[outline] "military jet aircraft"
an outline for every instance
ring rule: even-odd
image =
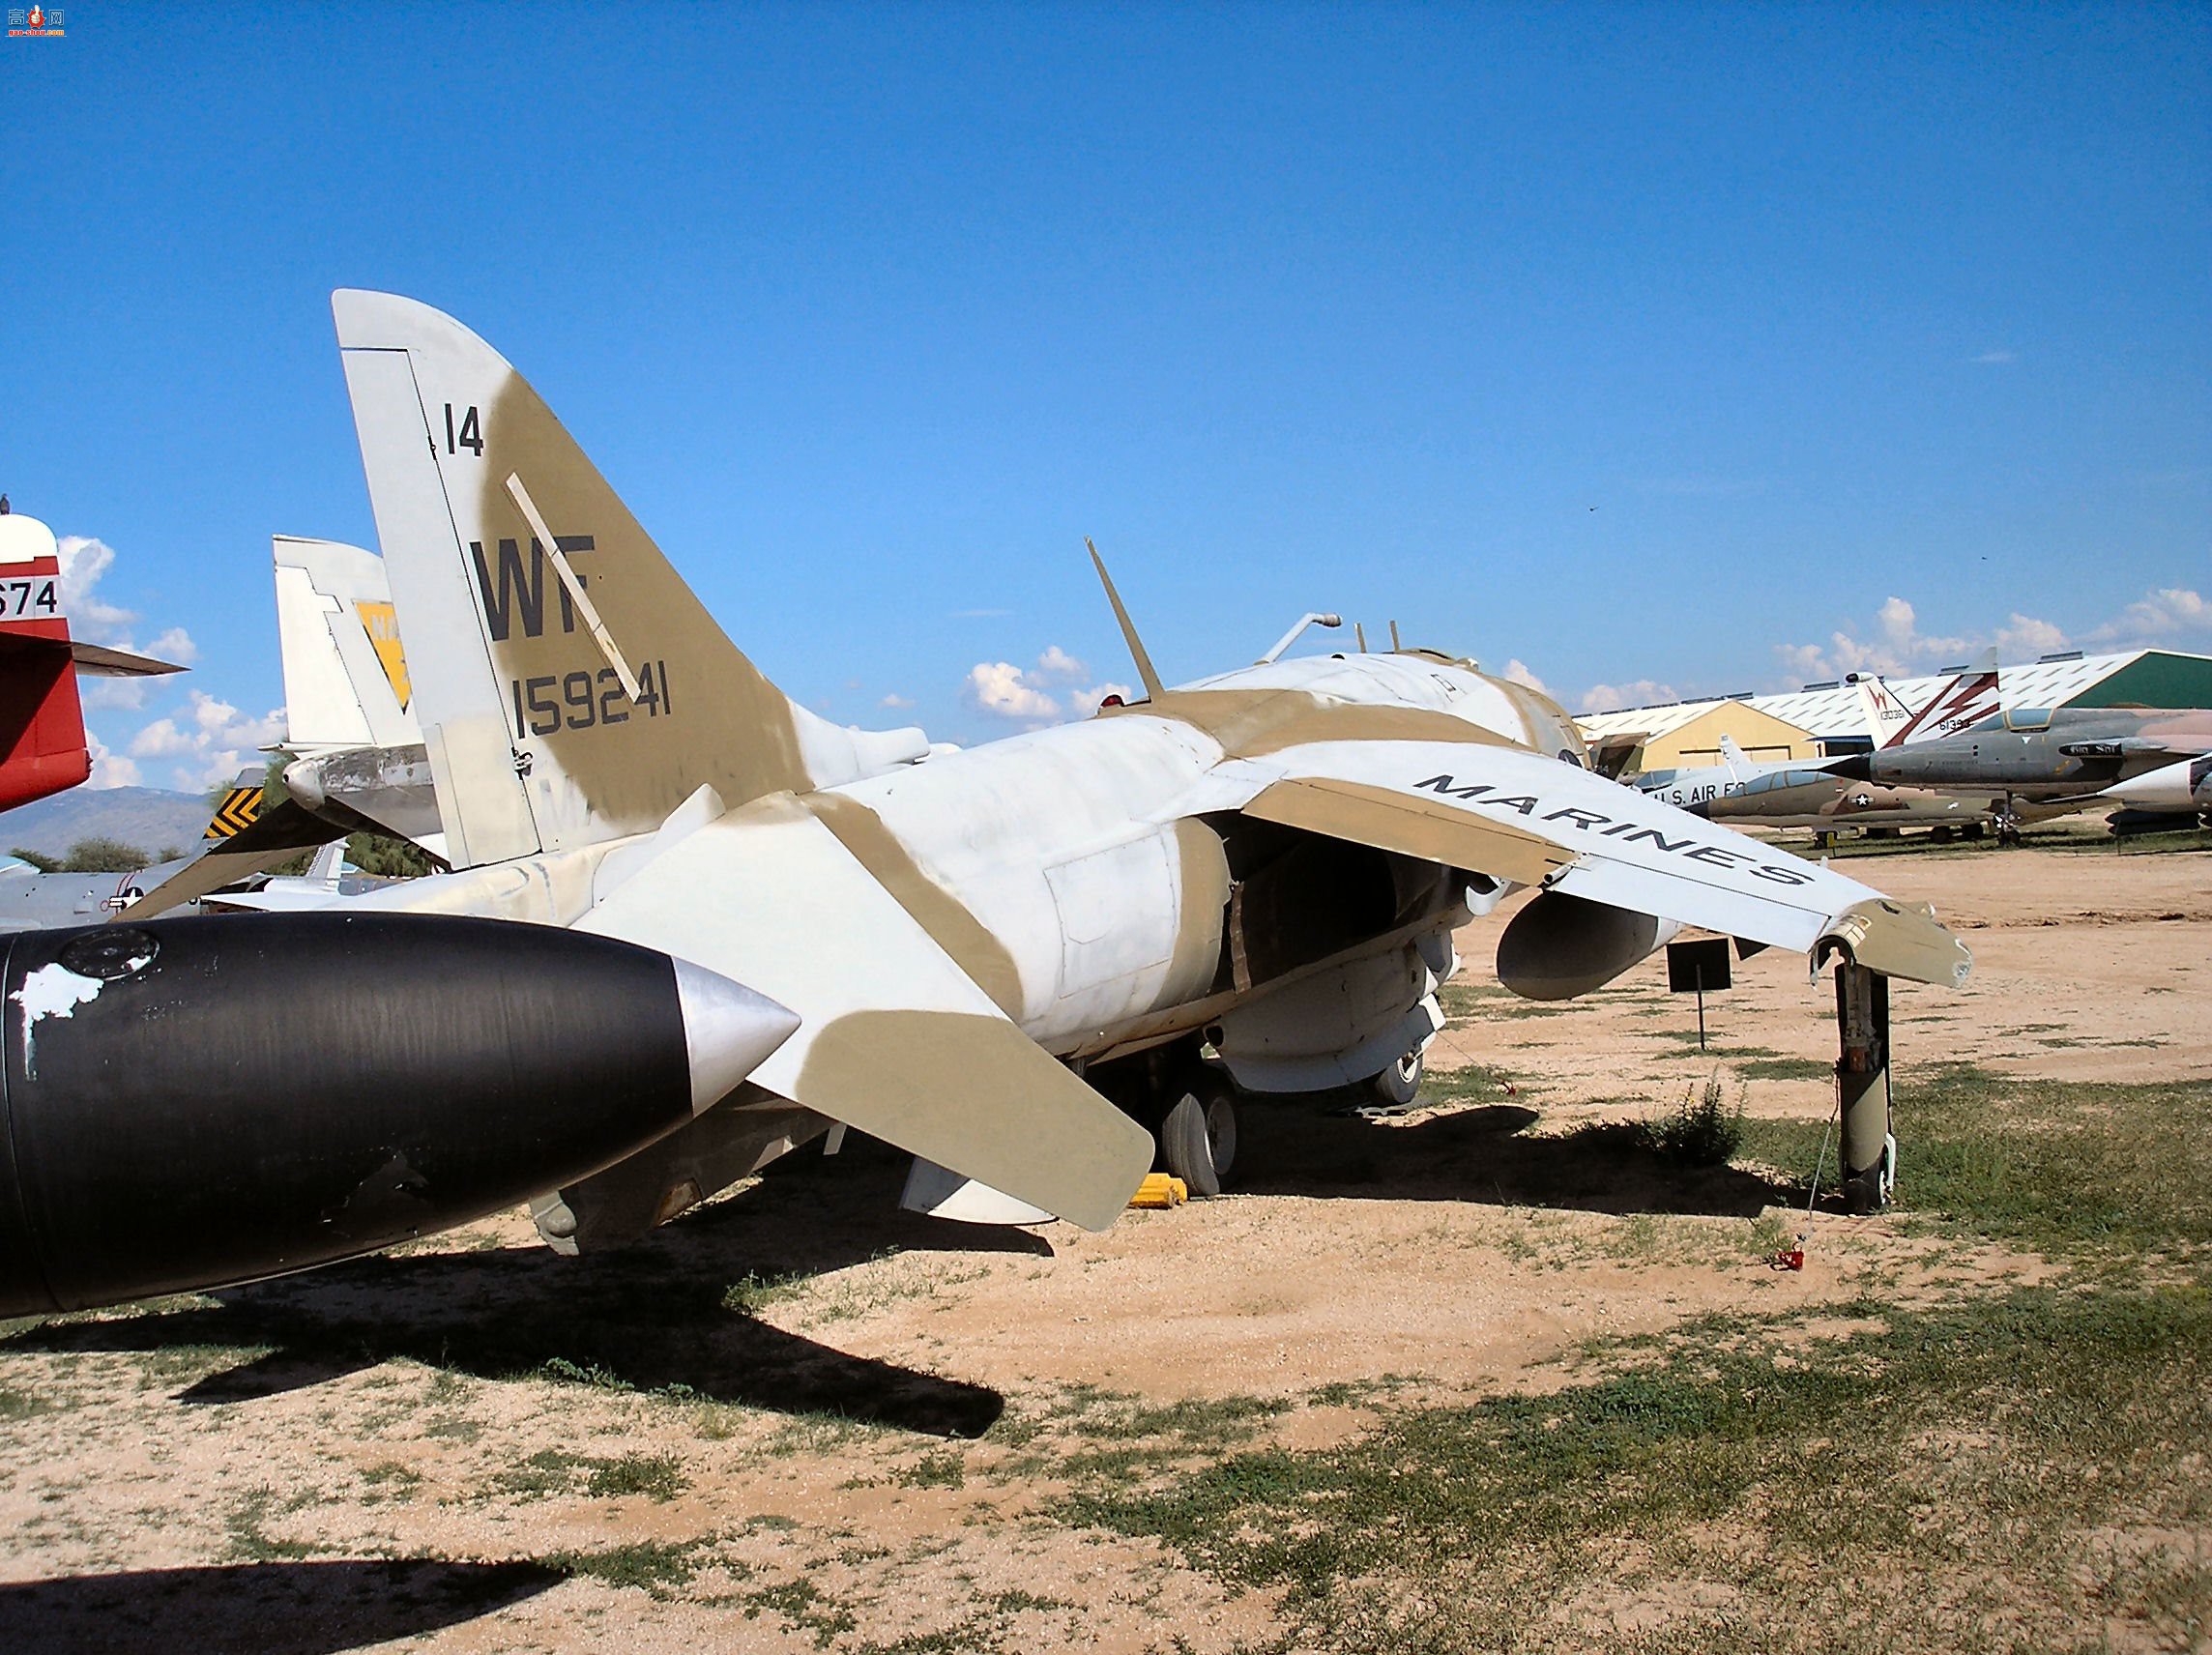
[[[272,541],[280,662],[285,689],[286,738],[273,749],[279,797],[245,829],[199,857],[167,868],[147,891],[149,915],[256,881],[269,869],[339,834],[366,831],[414,842],[438,865],[445,865],[445,839],[422,732],[413,715],[406,656],[381,559],[369,551],[335,541],[278,535]]]
[[[469,1220],[526,1197],[556,1242],[655,1223],[834,1120],[891,1142],[953,1194],[1104,1228],[1163,1151],[1203,1176],[1225,1170],[1238,1098],[1404,1075],[1438,1030],[1455,926],[1536,886],[1500,940],[1496,974],[1519,994],[1557,1000],[1599,987],[1688,924],[1837,964],[1848,1186],[1870,1206],[1887,1179],[1886,980],[1961,984],[1971,958],[1931,913],[1592,775],[1573,721],[1545,696],[1432,650],[1282,659],[1168,687],[1106,582],[1146,694],[1083,721],[936,755],[916,733],[841,730],[786,699],[724,634],[538,395],[501,355],[451,318],[403,297],[341,290],[333,305],[365,472],[453,868],[323,914],[139,922],[18,940],[3,969],[10,1004],[0,1160],[0,1314],[107,1301],[304,1267]]]
[[[2054,710],[2006,709],[1950,736],[1829,761],[1823,769],[1850,780],[1984,793],[1998,800],[2000,836],[2015,837],[2022,808],[2082,805],[2116,785],[2212,751],[2212,711],[2063,707]]]
[[[1842,779],[1810,761],[1752,761],[1728,735],[1721,738],[1722,763],[1716,766],[1650,771],[1634,779],[1637,789],[1702,818],[1775,829],[1810,828],[1826,840],[1848,828],[1925,827],[1951,828],[1975,825],[1988,819],[1987,804],[1922,789],[1900,789]],[[1870,699],[1870,730],[1879,737],[1880,727],[1873,723]]]
[[[179,889],[180,883],[219,856],[234,837],[250,831],[262,804],[262,771],[244,770],[217,800],[199,851],[141,867],[103,871],[43,871],[17,857],[0,857],[0,933],[93,923],[128,911],[157,892]],[[240,911],[298,900],[303,890],[328,883],[336,895],[335,860],[311,876],[274,880],[258,871],[234,879],[206,878],[189,905],[193,912]],[[337,836],[328,826],[317,825],[320,837],[312,842],[337,854],[343,845],[324,843]],[[149,914],[188,907],[187,900],[157,899]],[[278,892],[268,904],[255,903],[249,896],[274,885]],[[219,889],[226,899],[218,905],[201,900]]]
[[[2115,800],[2131,809],[2147,812],[2212,812],[2212,755],[2205,755],[2148,770],[2105,789],[2099,798]]]

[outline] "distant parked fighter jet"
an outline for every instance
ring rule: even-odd
[[[2010,833],[2015,804],[2045,805],[2084,802],[2119,784],[2212,750],[2212,711],[2078,708],[2003,711],[1951,736],[1830,761],[1824,767],[1830,773],[1858,781],[1985,793],[2001,800],[2000,829]]]
[[[2212,812],[2212,754],[2180,761],[2135,776],[2105,789],[2101,796],[2138,811]]]
[[[216,803],[200,852],[140,868],[99,872],[44,872],[17,857],[0,857],[0,933],[87,924],[120,915],[165,887],[172,889],[188,871],[218,860],[225,848],[238,836],[250,833],[262,801],[261,771],[244,771]],[[243,900],[247,892],[272,883],[263,875],[248,875],[235,880],[208,879],[203,895],[221,888],[232,899],[222,906],[241,909],[261,906]],[[185,901],[159,900],[156,912],[186,906]],[[321,828],[324,842],[343,837],[335,829]],[[335,859],[325,870],[335,880]]]
[[[1417,1080],[1459,925],[1523,887],[1539,887],[1501,935],[1495,971],[1518,994],[1563,1000],[1615,978],[1686,924],[1838,962],[1847,1189],[1870,1205],[1886,1186],[1885,975],[1956,986],[1971,959],[1929,912],[1592,775],[1573,721],[1546,696],[1430,650],[1283,659],[1166,687],[1107,583],[1146,696],[1083,721],[936,755],[917,733],[841,730],[786,699],[725,635],[535,392],[498,353],[450,317],[394,295],[340,291],[334,305],[365,471],[454,871],[371,894],[335,913],[143,922],[19,940],[3,967],[13,1015],[0,1108],[0,1315],[84,1305],[297,1269],[476,1218],[527,1196],[557,1246],[597,1245],[658,1223],[835,1120],[917,1155],[916,1181],[1006,1216],[1111,1224],[1158,1155],[1209,1189],[1230,1170],[1239,1095]]]
[[[1987,803],[1921,789],[1900,789],[1842,779],[1813,761],[1752,762],[1730,736],[1721,740],[1722,763],[1717,766],[1648,772],[1632,781],[1640,791],[1705,819],[1775,829],[1810,828],[1826,837],[1852,828],[1921,827],[1963,828],[1988,820]]]

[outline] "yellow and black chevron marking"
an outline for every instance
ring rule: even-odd
[[[218,805],[202,838],[208,840],[228,839],[251,825],[259,814],[263,801],[263,788],[259,785],[241,785],[229,789]]]

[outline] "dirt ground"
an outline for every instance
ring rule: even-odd
[[[1376,1121],[1302,1100],[1246,1109],[1237,1192],[1170,1211],[1131,1211],[1107,1234],[977,1230],[896,1213],[903,1160],[874,1145],[800,1154],[622,1256],[569,1263],[540,1250],[520,1214],[394,1256],[243,1292],[0,1332],[0,1648],[340,1650],[967,1648],[986,1625],[997,1647],[1224,1650],[1267,1640],[1274,1614],[1265,1592],[1233,1593],[1161,1548],[1053,1517],[1065,1483],[1024,1458],[1037,1431],[1089,1410],[1277,1399],[1263,1431],[1288,1447],[1326,1447],[1367,1429],[1375,1397],[1453,1399],[1566,1384],[1592,1335],[1665,1329],[1699,1314],[1842,1302],[1877,1280],[1891,1299],[2037,1275],[2039,1260],[1908,1237],[1897,1224],[1782,1209],[1781,1168],[1675,1175],[1647,1160],[1580,1164],[1559,1131],[1585,1119],[1645,1119],[1721,1070],[1756,1115],[1822,1119],[1831,1108],[1832,1000],[1796,955],[1760,953],[1705,1007],[1712,1053],[1700,1054],[1692,1001],[1667,994],[1660,961],[1575,1006],[1531,1006],[1490,983],[1499,915],[1465,929],[1455,1014],[1431,1064],[1486,1070],[1495,1090]],[[1897,984],[1892,1014],[1900,1064],[1959,1057],[2023,1077],[2132,1080],[2212,1078],[2212,856],[1970,851],[1854,861],[1848,870],[1900,898],[1932,901],[1976,955],[1965,992]],[[1810,1226],[1803,1272],[1766,1267],[1777,1240]],[[1904,1180],[1912,1177],[1911,1096],[1899,1097]]]

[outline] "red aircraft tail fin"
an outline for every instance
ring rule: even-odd
[[[58,547],[51,530],[38,519],[13,513],[0,516],[0,811],[26,803],[83,782],[89,776],[90,763],[67,620],[62,606]]]

